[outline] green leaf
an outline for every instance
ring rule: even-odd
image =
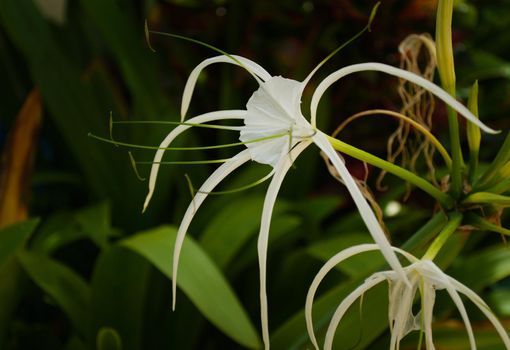
[[[104,327],[99,330],[97,335],[96,342],[97,350],[122,350],[122,341],[119,335],[116,330],[110,327]]]
[[[184,242],[180,259],[178,285],[203,314],[208,319],[222,331],[236,341],[249,348],[257,348],[261,345],[256,331],[230,286],[214,263],[198,245],[188,236]],[[151,230],[145,231],[121,241],[121,245],[132,250],[146,258],[168,278],[172,278],[172,256],[177,230],[173,227],[163,226]]]
[[[39,219],[30,219],[28,220],[14,224],[0,230],[0,266],[11,256],[19,249],[21,248],[31,234],[35,229],[39,223]]]
[[[202,247],[209,255],[212,260],[222,269],[229,264],[229,263],[246,243],[255,233],[260,224],[260,214],[262,209],[263,197],[256,194],[256,196],[242,197],[232,202],[217,214],[213,218],[207,226],[200,238],[200,243]]]
[[[77,332],[84,338],[87,336],[89,324],[89,315],[90,293],[89,287],[83,279],[68,267],[48,257],[35,253],[24,251],[17,254],[21,265],[30,278],[47,294],[59,305],[69,318]]]
[[[495,314],[506,317],[510,317],[510,288],[500,288],[495,290],[488,295],[487,301],[491,309]]]
[[[109,238],[119,235],[111,226],[111,212],[109,204],[107,202],[103,202],[78,211],[74,216],[84,233],[88,236],[101,248],[104,248],[109,244]]]
[[[510,276],[510,250],[505,246],[495,246],[484,250],[474,255],[455,265],[450,271],[450,275],[476,291],[493,284],[509,276]]]
[[[114,328],[121,338],[124,350],[135,350],[143,348],[144,315],[147,295],[149,291],[148,284],[151,267],[146,260],[130,251],[116,246],[112,246],[102,251],[96,262],[91,281],[91,297],[92,327],[90,337],[96,340],[97,333],[104,327]]]

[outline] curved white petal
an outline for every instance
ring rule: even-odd
[[[465,325],[469,340],[471,349],[476,350],[476,344],[472,327],[467,312],[463,303],[457,291],[448,279],[445,280],[444,286],[446,290],[455,304],[462,318]]]
[[[415,279],[411,278],[411,286],[407,286],[404,281],[398,279],[390,282],[389,305],[389,317],[390,327],[392,327],[391,333],[390,348],[392,350],[399,349],[401,339],[410,332],[415,329],[415,319],[412,310],[413,303],[417,288]],[[395,277],[396,273],[392,272],[390,276]]]
[[[348,66],[340,69],[326,77],[319,85],[312,96],[311,105],[311,123],[315,128],[316,120],[317,106],[325,90],[335,82],[343,77],[356,72],[367,71],[377,71],[382,72],[404,79],[417,85],[427,90],[450,106],[467,119],[488,133],[496,133],[498,132],[488,127],[477,118],[463,105],[442,89],[433,83],[413,73],[381,63],[363,63]]]
[[[190,103],[196,82],[201,71],[208,66],[215,63],[228,63],[238,65],[240,64],[231,58],[232,57],[239,61],[249,72],[256,75],[264,81],[270,80],[271,76],[264,68],[249,59],[235,55],[231,55],[231,57],[224,55],[220,55],[205,60],[195,67],[189,76],[184,89],[181,106],[181,120],[184,120],[186,114]]]
[[[172,308],[175,309],[177,276],[178,266],[180,254],[185,235],[195,213],[208,195],[219,183],[233,171],[243,164],[250,160],[250,156],[248,151],[244,150],[217,168],[209,178],[204,182],[188,207],[179,227],[174,247],[173,262],[172,285],[173,297]]]
[[[353,246],[343,250],[332,257],[325,263],[316,275],[310,286],[306,297],[305,308],[305,317],[307,330],[312,343],[317,350],[319,349],[318,343],[314,333],[312,309],[316,291],[324,278],[334,267],[343,261],[355,255],[362,253],[379,249],[378,244],[362,244],[360,245]]]
[[[435,287],[429,284],[425,284],[422,288],[421,292],[422,294],[422,309],[421,314],[423,318],[422,322],[421,327],[425,335],[426,349],[429,350],[435,350],[435,347],[433,343],[432,325],[433,315],[433,309],[435,302]]]
[[[336,254],[327,261],[315,276],[310,286],[306,297],[305,308],[305,317],[307,330],[312,343],[317,350],[319,347],[315,335],[313,325],[313,319],[312,310],[316,292],[320,284],[324,278],[332,269],[343,261],[355,255],[370,251],[379,250],[380,246],[377,244],[360,244],[345,249]],[[396,247],[392,247],[393,250],[401,254],[412,263],[419,261],[416,257],[405,251]]]
[[[264,202],[261,220],[261,226],[258,239],[258,249],[260,281],[261,324],[262,328],[263,341],[266,349],[270,348],[268,320],[268,311],[266,289],[266,277],[267,253],[270,225],[272,213],[278,192],[285,176],[287,172],[292,165],[293,160],[297,158],[302,151],[312,143],[309,141],[305,141],[295,146],[289,155],[282,158],[275,167],[275,173],[267,191]]]
[[[344,299],[342,301],[336,310],[328,327],[327,332],[325,338],[324,350],[331,350],[336,330],[340,321],[345,313],[354,302],[362,295],[367,291],[386,279],[384,275],[375,274],[352,292]]]
[[[488,306],[476,293],[466,286],[453,278],[449,277],[450,282],[452,283],[453,287],[470,299],[485,315],[493,325],[497,331],[505,345],[506,349],[510,349],[510,339],[507,332],[504,327],[498,319],[493,313]]]
[[[382,254],[391,267],[399,276],[404,281],[409,282],[402,266],[397,258],[380,225],[373,211],[362,194],[358,186],[353,178],[350,174],[342,161],[323,133],[318,131],[313,138],[314,143],[326,154],[339,174],[352,197],[359,211],[361,216],[374,240],[378,244]]]
[[[154,157],[151,169],[148,186],[150,187],[144,203],[143,211],[145,211],[152,197],[154,191],[161,160],[165,152],[165,148],[167,148],[176,137],[186,130],[193,126],[188,125],[179,125],[170,132],[161,143]],[[187,123],[194,124],[199,124],[217,120],[230,119],[244,119],[247,111],[241,110],[225,110],[223,111],[218,111],[206,113],[195,117],[188,120]]]

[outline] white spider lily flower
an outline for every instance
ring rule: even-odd
[[[402,339],[413,330],[420,330],[425,333],[426,350],[434,350],[432,330],[433,309],[435,301],[436,290],[446,290],[457,308],[465,325],[469,339],[471,349],[476,350],[476,344],[471,324],[462,300],[459,293],[464,295],[476,305],[494,326],[501,338],[506,348],[510,350],[510,339],[504,327],[483,300],[473,291],[455,279],[444,273],[433,261],[426,259],[420,260],[407,252],[392,246],[394,251],[404,256],[411,263],[404,268],[408,280],[404,280],[394,271],[384,271],[374,273],[361,285],[348,295],[339,305],[333,315],[326,333],[324,346],[325,350],[332,349],[335,333],[342,318],[353,303],[367,291],[384,281],[388,281],[389,287],[389,296],[388,319],[391,333],[390,350],[398,350]],[[313,326],[312,313],[313,299],[320,283],[330,270],[343,261],[355,255],[365,252],[379,250],[378,246],[374,244],[363,244],[348,248],[338,253],[327,261],[313,280],[308,293],[305,308],[307,329],[315,349],[319,349]],[[415,315],[412,309],[417,290],[421,297],[421,311]]]
[[[266,269],[268,238],[271,218],[276,197],[285,176],[293,161],[307,146],[314,143],[327,155],[348,189],[368,229],[388,263],[402,281],[406,281],[407,277],[388,241],[375,215],[339,156],[328,140],[326,135],[315,127],[316,110],[321,96],[333,82],[348,74],[365,70],[377,70],[412,82],[430,91],[448,104],[462,115],[486,131],[493,131],[484,125],[463,106],[439,87],[418,76],[400,69],[378,63],[370,63],[348,66],[332,74],[321,83],[313,96],[311,107],[311,123],[306,120],[301,111],[301,100],[304,88],[312,76],[322,64],[318,65],[303,82],[270,75],[267,71],[251,60],[238,56],[222,55],[204,60],[191,73],[184,90],[181,109],[181,120],[184,121],[198,76],[201,70],[210,64],[222,62],[239,65],[247,70],[259,83],[259,88],[249,99],[245,110],[232,110],[211,112],[186,120],[187,125],[178,126],[164,139],[156,153],[149,178],[149,190],[144,206],[144,211],[154,192],[159,166],[166,147],[181,133],[194,124],[230,119],[244,119],[244,127],[232,127],[232,130],[240,130],[240,140],[248,147],[219,167],[202,185],[187,209],[178,231],[173,255],[173,307],[175,307],[176,285],[178,262],[184,237],[194,215],[209,193],[226,177],[237,168],[250,160],[273,166],[273,170],[269,175],[272,179],[265,197],[258,240],[258,247],[260,274],[260,293],[262,332],[265,347],[269,348],[266,287]]]

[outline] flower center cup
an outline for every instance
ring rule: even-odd
[[[252,160],[275,167],[279,160],[301,141],[314,135],[314,130],[310,124],[303,116],[300,109],[303,83],[279,76],[275,76],[260,85],[259,89],[253,94],[247,103],[247,114],[244,121],[245,125],[240,134],[240,140],[246,144],[251,156]],[[261,140],[256,142],[252,140]]]

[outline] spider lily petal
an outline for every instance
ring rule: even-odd
[[[180,125],[169,133],[161,143],[155,155],[150,173],[149,182],[149,190],[144,203],[143,211],[145,211],[152,197],[155,187],[156,182],[161,160],[165,152],[165,148],[169,146],[177,136],[191,127],[190,125]],[[243,119],[247,112],[243,110],[225,110],[223,111],[217,111],[203,114],[195,117],[188,120],[188,123],[193,124],[199,124],[214,121],[228,119]]]
[[[448,277],[450,281],[454,288],[463,294],[471,300],[489,320],[493,325],[497,331],[504,343],[507,349],[510,349],[510,339],[507,332],[504,327],[498,319],[490,309],[488,305],[473,291],[463,284],[459,282],[455,279],[451,277]]]
[[[288,156],[281,158],[275,168],[275,173],[267,191],[263,207],[260,230],[258,240],[259,271],[260,275],[260,287],[261,319],[263,339],[266,348],[269,348],[268,313],[266,286],[267,255],[269,235],[270,225],[272,213],[278,192],[285,176],[292,164],[294,159],[307,147],[310,145],[311,141],[305,141],[293,148]]]
[[[312,316],[313,301],[317,290],[321,282],[328,273],[337,265],[343,261],[353,256],[361,253],[380,249],[378,244],[359,244],[361,245],[356,245],[343,250],[328,260],[319,271],[314,278],[307,294],[305,305],[305,314],[307,330],[311,340],[316,349],[320,349],[319,348],[315,335]],[[398,248],[392,247],[392,249],[404,255],[407,259],[416,260],[413,256],[404,251],[403,251]],[[363,291],[363,286],[361,286],[356,290]],[[369,289],[379,282],[370,285]],[[351,303],[352,304],[357,298],[356,296]],[[347,310],[350,305],[349,303],[345,311]],[[343,302],[348,303],[345,298]],[[381,281],[385,279],[384,277]],[[362,293],[358,295],[364,294]]]
[[[247,69],[252,74],[259,77],[263,82],[268,80],[272,77],[266,70],[256,63],[246,58],[235,55],[228,56],[224,55],[213,57],[205,60],[195,67],[188,77],[183,94],[181,106],[181,120],[183,120],[187,112],[192,96],[195,85],[199,75],[204,68],[215,63],[227,63],[241,65]]]
[[[341,177],[356,205],[360,214],[373,238],[378,245],[383,255],[390,265],[400,276],[404,282],[407,278],[402,267],[391,247],[373,211],[362,194],[357,184],[346,168],[344,163],[340,158],[325,136],[322,132],[318,132],[313,138],[315,143],[329,158]]]
[[[381,63],[364,63],[360,64],[356,64],[344,67],[331,74],[321,82],[313,94],[311,104],[311,124],[315,127],[316,121],[317,106],[326,89],[341,78],[353,73],[364,71],[377,71],[386,73],[409,81],[427,90],[446,103],[467,119],[488,133],[495,133],[499,132],[488,127],[477,118],[463,105],[442,89],[433,83],[413,73]]]
[[[181,248],[188,228],[196,212],[207,196],[209,192],[213,191],[218,184],[233,171],[251,159],[248,151],[244,150],[239,153],[216,169],[210,177],[204,182],[188,207],[179,227],[175,243],[173,259],[172,287],[173,293],[173,301],[172,306],[175,310],[177,276],[178,266]]]
[[[484,313],[494,326],[507,349],[510,349],[510,339],[503,326],[482,299],[467,287],[446,274],[430,260],[426,259],[420,260],[408,253],[400,249],[392,247],[394,251],[403,255],[411,264],[404,268],[412,285],[410,286],[403,282],[395,271],[385,271],[375,273],[345,298],[337,308],[328,327],[326,334],[324,348],[328,350],[332,348],[335,333],[340,321],[352,304],[368,290],[385,280],[389,282],[389,305],[388,316],[391,333],[390,350],[399,349],[401,339],[411,331],[422,329],[425,334],[427,350],[434,349],[432,334],[432,315],[435,298],[435,291],[445,289],[458,309],[467,330],[471,349],[477,350],[474,335],[469,318],[461,298],[459,292],[467,297]],[[318,349],[318,344],[314,334],[312,319],[312,308],[314,296],[320,283],[327,273],[339,263],[348,258],[360,253],[380,249],[374,244],[363,244],[346,249],[333,256],[321,269],[310,286],[306,301],[306,316],[307,328],[313,345]],[[418,289],[421,295],[421,310],[418,315],[414,315],[412,309],[414,298]]]

